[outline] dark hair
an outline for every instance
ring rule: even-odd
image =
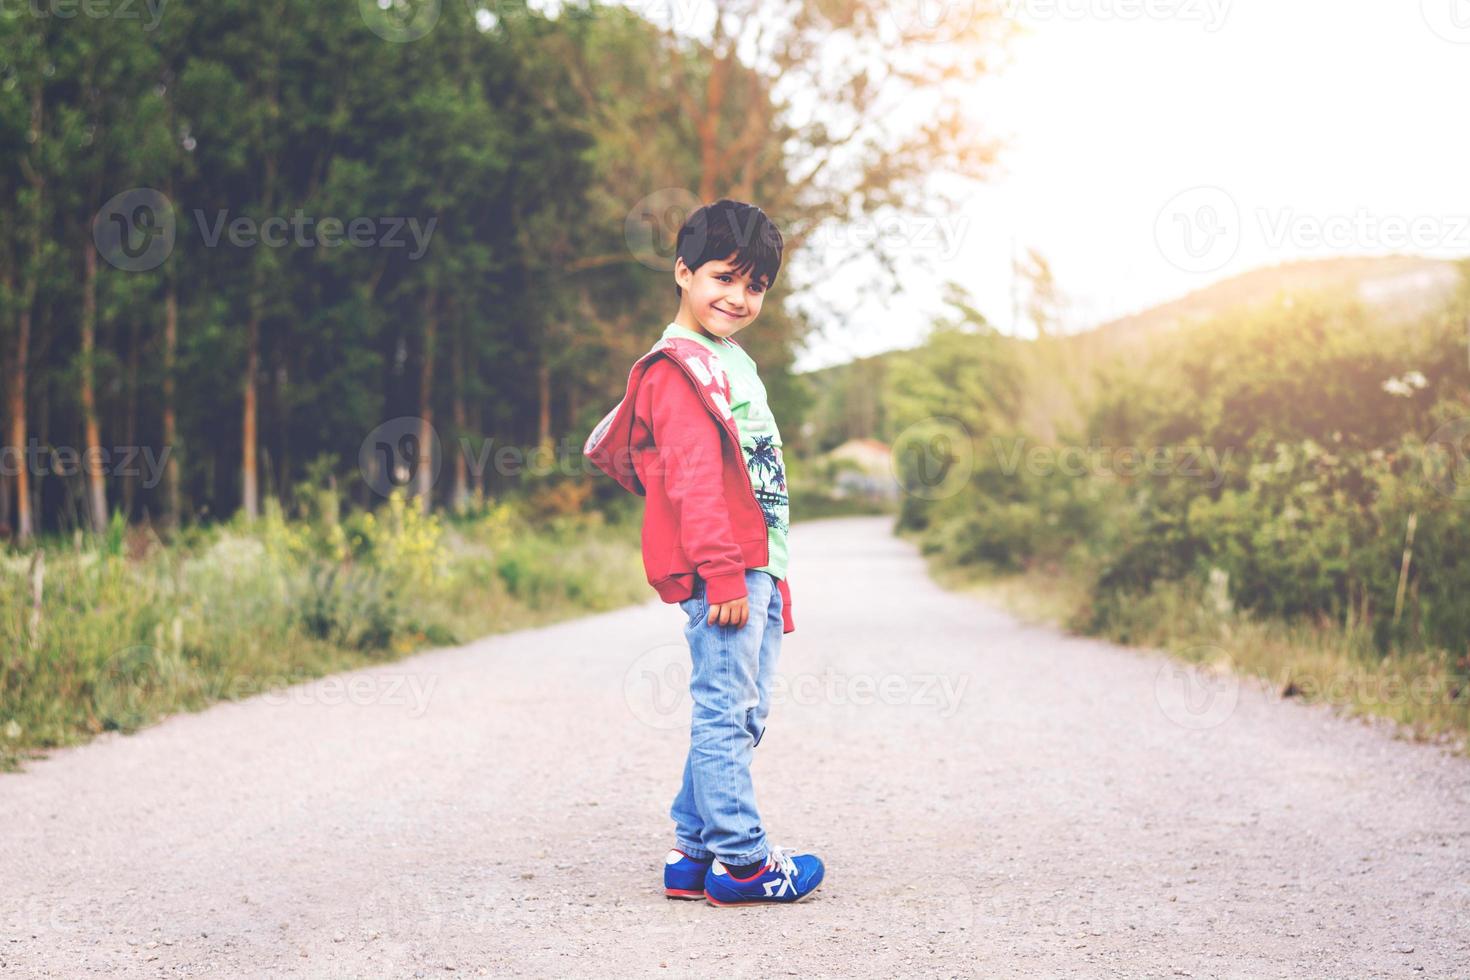
[[[733,254],[735,269],[758,282],[764,280],[764,288],[769,289],[774,283],[782,262],[784,242],[780,232],[764,211],[753,205],[724,198],[691,212],[679,230],[676,241],[676,258],[682,258],[689,269],[695,271],[706,262],[725,259]],[[682,290],[676,282],[676,296],[682,296]]]

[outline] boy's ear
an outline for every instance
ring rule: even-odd
[[[688,267],[681,256],[676,256],[674,271],[674,276],[677,286],[683,289],[687,289],[692,285],[693,273]]]

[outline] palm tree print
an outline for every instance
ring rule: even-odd
[[[788,506],[785,477],[778,450],[771,435],[754,436],[753,446],[747,450],[747,463],[756,497],[762,509],[767,527],[785,531],[787,526],[784,514]]]
[[[784,491],[786,487],[784,473],[777,455],[772,436],[756,436],[754,440],[754,448],[749,451],[747,464],[752,473],[760,477],[759,483],[769,482]],[[768,469],[772,475],[772,479],[768,482],[763,475]]]

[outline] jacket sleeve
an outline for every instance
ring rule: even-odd
[[[706,596],[710,603],[723,603],[746,596],[744,556],[735,541],[723,489],[724,435],[684,370],[666,358],[659,358],[645,373],[638,395],[638,413],[648,419],[656,452],[656,464],[662,468],[665,489],[675,515],[679,544],[706,585]]]

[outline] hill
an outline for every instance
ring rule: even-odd
[[[1094,362],[1145,344],[1164,333],[1239,309],[1269,304],[1279,297],[1315,293],[1354,296],[1393,322],[1413,320],[1441,306],[1452,295],[1460,276],[1457,262],[1406,255],[1295,261],[1249,271],[1217,282],[1179,298],[1061,339],[1074,374]],[[811,407],[795,440],[803,453],[822,452],[854,438],[895,436],[885,428],[882,398],[883,381],[892,366],[913,355],[913,350],[899,349],[800,374],[797,379],[812,393]],[[1069,400],[1065,391],[1088,387],[1085,379],[1051,375],[1033,381],[1033,397],[1025,415],[1043,431],[1051,426],[1044,419]],[[1029,346],[1031,341],[1015,340],[1016,344]]]
[[[1208,319],[1230,310],[1260,305],[1272,301],[1279,294],[1323,292],[1339,295],[1350,294],[1398,319],[1412,319],[1438,306],[1452,294],[1459,277],[1456,262],[1414,256],[1398,255],[1382,257],[1348,257],[1320,260],[1302,260],[1256,269],[1212,284],[1180,298],[1104,324],[1076,336],[1111,344],[1128,344],[1189,323]]]

